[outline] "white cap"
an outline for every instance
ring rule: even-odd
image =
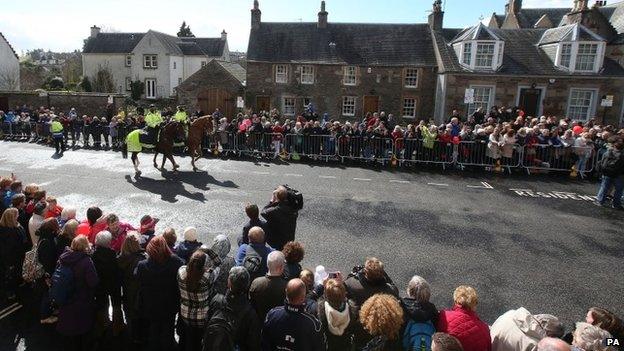
[[[198,236],[197,235],[197,229],[194,227],[188,227],[184,229],[183,236],[185,241],[197,241]]]

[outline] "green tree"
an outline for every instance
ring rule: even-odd
[[[135,101],[136,101],[140,100],[142,95],[143,95],[145,88],[145,87],[142,81],[138,80],[130,82],[131,94],[131,98]]]
[[[108,68],[101,68],[92,79],[93,92],[110,93],[115,92],[115,88],[112,76],[112,74]]]
[[[93,90],[92,86],[91,81],[88,76],[84,76],[80,84],[80,88],[81,87],[83,91],[88,92],[92,92]]]
[[[62,78],[58,76],[54,76],[56,77],[49,77],[48,81],[45,83],[45,87],[50,90],[63,90],[64,86],[65,86],[64,82]]]
[[[195,37],[195,36],[191,31],[190,27],[183,21],[178,33],[177,34],[178,37]]]

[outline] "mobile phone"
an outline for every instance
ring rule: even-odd
[[[328,273],[328,277],[329,279],[333,279],[338,278],[339,274],[339,271],[333,271],[335,272],[330,272]]]

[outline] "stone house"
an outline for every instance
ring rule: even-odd
[[[323,1],[317,23],[262,23],[258,0],[251,11],[252,26],[248,51],[247,84],[247,104],[257,110],[278,107],[287,117],[300,113],[310,101],[318,112],[329,112],[331,117],[341,119],[360,118],[367,112],[383,110],[408,120],[433,118],[438,122],[445,121],[455,108],[465,117],[480,107],[487,111],[494,106],[518,106],[532,116],[550,114],[584,120],[595,117],[607,123],[624,123],[624,70],[622,61],[624,38],[624,2],[608,5],[601,1],[589,9],[588,1],[576,0],[570,9],[522,9],[522,0],[509,0],[504,17],[493,14],[487,25],[481,23],[469,28],[443,28],[442,0],[435,1],[427,24],[352,24],[328,23],[328,14]],[[475,95],[472,103],[465,104],[464,99],[467,89]],[[609,107],[601,107],[603,100],[613,101]]]
[[[252,25],[247,56],[247,77],[246,98],[247,106],[259,111],[277,107],[286,117],[293,117],[311,103],[315,111],[329,113],[330,117],[345,120],[358,118],[367,112],[388,111],[397,117],[411,120],[432,117],[436,77],[436,64],[432,38],[427,24],[363,24],[329,23],[323,0],[317,23],[274,23],[262,22],[258,1],[254,1],[252,12]]]
[[[102,33],[98,27],[92,26],[90,37],[86,40],[82,55],[83,69],[83,76],[93,77],[102,69],[108,70],[111,74],[117,93],[127,93],[130,89],[130,82],[139,80],[145,83],[144,98],[148,99],[167,98],[175,95],[175,88],[183,81],[196,72],[210,61],[215,59],[230,61],[227,39],[227,34],[224,30],[220,38],[180,38],[151,30],[145,33]]]
[[[246,73],[245,69],[236,63],[216,60],[212,60],[206,65],[180,84],[177,89],[178,99],[178,104],[183,105],[190,111],[196,107],[208,114],[214,112],[217,108],[226,116],[231,118],[236,114],[238,98],[244,98]]]
[[[15,91],[20,89],[20,70],[19,57],[11,45],[2,33],[0,31],[0,90],[11,91]]]

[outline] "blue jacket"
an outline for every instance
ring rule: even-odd
[[[305,306],[287,305],[273,308],[267,315],[264,324],[262,332],[262,351],[285,350],[310,351],[319,351],[325,349],[324,335],[321,331],[321,323],[317,318],[305,311]]]
[[[244,244],[239,247],[235,260],[237,266],[242,266],[245,257],[247,252],[247,248],[250,246],[254,248],[262,258],[262,266],[263,270],[260,275],[263,276],[268,272],[267,264],[267,260],[268,254],[275,250],[269,246],[256,244]]]
[[[187,241],[185,240],[177,245],[175,249],[175,254],[179,257],[186,263],[188,262],[191,256],[197,249],[201,247],[202,243],[197,241]]]

